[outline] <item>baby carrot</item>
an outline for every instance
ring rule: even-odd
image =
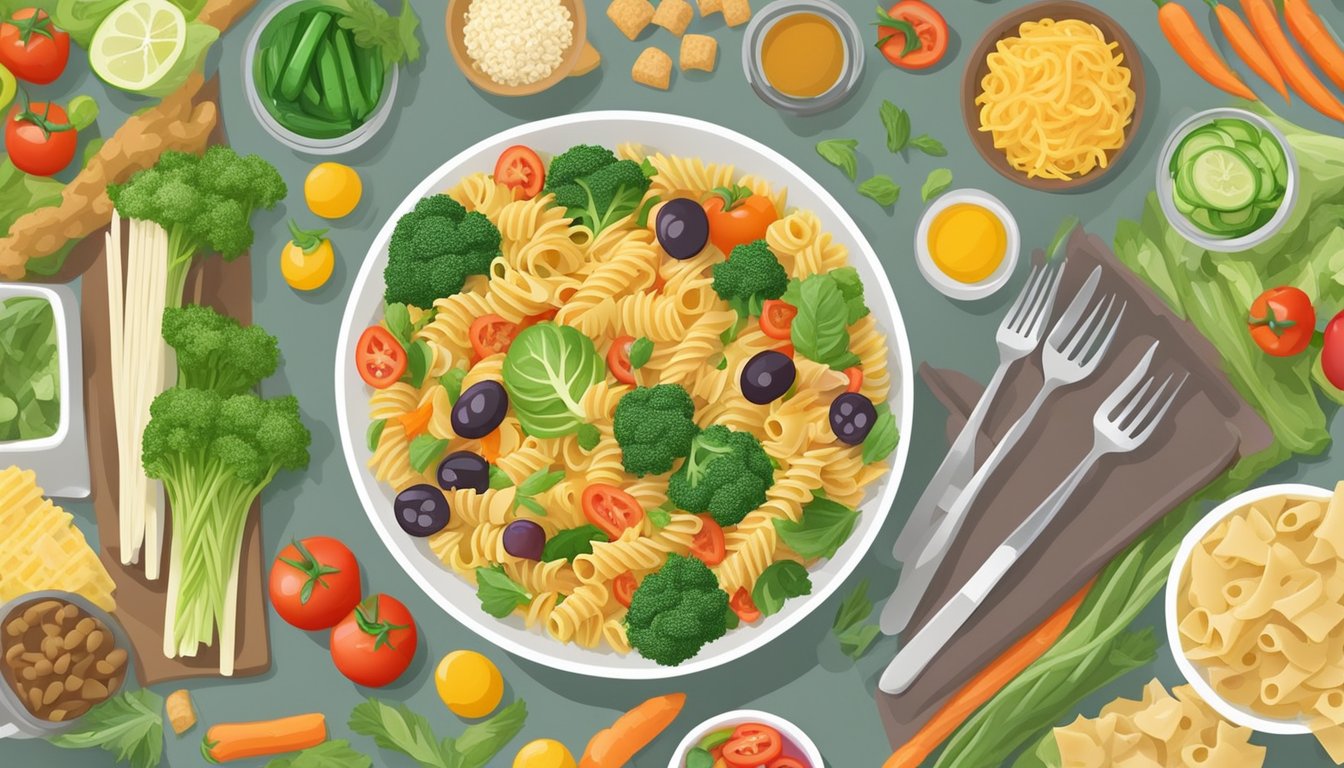
[[[1231,94],[1254,101],[1256,96],[1229,67],[1211,45],[1187,9],[1178,3],[1165,0],[1153,0],[1159,7],[1158,19],[1161,29],[1172,47],[1191,69],[1212,85]]]
[[[1289,30],[1319,67],[1337,87],[1344,89],[1344,52],[1336,41],[1330,29],[1311,7],[1309,0],[1284,0],[1284,14]]]
[[[1310,106],[1335,120],[1344,121],[1344,106],[1313,74],[1289,41],[1279,22],[1277,14],[1270,0],[1242,0],[1241,4],[1250,26],[1264,43],[1270,56],[1290,87]]]
[[[1235,52],[1254,72],[1268,83],[1288,101],[1289,93],[1281,74],[1276,67],[1268,52],[1235,11],[1217,0],[1204,0],[1213,8],[1225,36]]]
[[[202,755],[209,764],[298,751],[315,746],[325,741],[327,737],[324,714],[311,713],[265,721],[216,724],[207,730],[202,743]]]
[[[685,694],[675,693],[649,699],[619,717],[610,728],[600,731],[590,740],[579,764],[579,768],[619,768],[626,765],[633,757],[670,725],[684,706]]]

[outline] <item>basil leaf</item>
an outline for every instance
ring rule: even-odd
[[[518,493],[523,496],[531,497],[547,491],[565,478],[565,472],[560,470],[552,471],[542,468],[526,478],[518,485]]]
[[[530,497],[522,496],[515,496],[515,505],[523,507],[537,516],[544,517],[548,516],[546,508],[534,499]]]
[[[862,444],[862,460],[866,463],[872,463],[885,460],[897,446],[899,441],[899,431],[896,424],[894,415],[886,403],[882,403],[878,409],[878,415],[874,425]]]
[[[333,740],[324,742],[296,753],[276,758],[266,764],[266,768],[368,768],[373,764],[369,757],[352,749],[346,740]]]
[[[873,200],[883,207],[893,206],[899,198],[901,188],[887,175],[876,175],[861,183],[857,189],[860,194]]]
[[[512,487],[514,484],[508,474],[496,466],[492,465],[489,468],[489,487],[493,489],[502,489]]]
[[[523,728],[527,715],[526,703],[520,699],[501,709],[487,720],[467,726],[460,735],[452,740],[452,748],[458,757],[457,768],[484,768]]]
[[[662,529],[671,523],[671,512],[666,505],[649,510],[645,515],[649,520],[651,525],[656,529]]]
[[[463,381],[467,375],[468,371],[462,368],[452,368],[440,377],[440,384],[446,389],[450,405],[455,404],[461,394]]]
[[[412,326],[407,305],[400,303],[391,303],[386,305],[384,312],[384,323],[390,333],[405,347],[411,346],[412,340]]]
[[[928,135],[920,135],[910,141],[910,146],[922,152],[927,155],[935,157],[942,157],[947,155],[947,151],[944,145],[938,140]]]
[[[403,376],[403,380],[417,388],[422,386],[433,356],[427,342],[423,340],[417,340],[406,348],[407,364],[406,372]]]
[[[854,627],[837,635],[842,653],[851,658],[856,660],[865,654],[879,634],[879,626],[875,624],[869,624]]]
[[[366,440],[369,451],[372,452],[376,451],[386,424],[386,419],[379,419],[371,422],[366,433]]]
[[[597,428],[590,424],[583,424],[578,427],[576,433],[577,443],[583,451],[591,451],[598,445],[601,439],[601,433]]]
[[[532,600],[532,596],[521,586],[506,575],[501,565],[476,568],[477,595],[481,602],[482,608],[486,613],[497,618],[505,618],[517,608],[527,604]]]
[[[833,624],[833,629],[838,635],[857,626],[871,615],[874,606],[867,594],[869,583],[866,579],[860,582],[844,599],[838,609]]]
[[[816,280],[809,279],[800,282],[797,292],[797,314],[792,322],[791,339],[796,351],[809,359],[837,370],[843,370],[859,363],[859,358],[848,350],[850,339],[846,323],[848,312],[838,309],[846,306],[843,292],[833,280]]]
[[[851,181],[855,180],[857,172],[857,160],[856,149],[858,145],[858,141],[854,139],[829,139],[821,141],[816,144],[816,151],[824,160],[840,169]]]
[[[408,448],[409,463],[416,472],[423,473],[436,461],[440,458],[450,443],[447,439],[438,439],[429,434],[422,434],[413,439]]]
[[[780,611],[787,599],[810,594],[812,590],[812,583],[805,567],[794,560],[781,560],[770,565],[761,573],[752,591],[753,601],[763,617],[772,615]]]
[[[910,138],[910,119],[908,113],[889,101],[884,100],[879,109],[880,118],[886,132],[886,143],[890,152],[897,153],[906,148]]]
[[[387,702],[374,698],[370,698],[354,707],[347,724],[354,733],[373,738],[378,747],[403,754],[425,768],[450,768],[453,762],[449,744],[440,744],[427,719],[405,705]]]
[[[823,274],[813,275],[806,279],[824,278],[834,281],[844,298],[848,312],[846,323],[851,325],[869,313],[869,309],[863,301],[863,285],[857,271],[854,267],[842,267]]]
[[[580,554],[592,554],[592,542],[607,542],[611,539],[606,534],[594,525],[589,524],[575,528],[561,530],[547,540],[542,553],[542,560],[548,562],[562,559],[571,561]]]
[[[923,202],[928,202],[949,188],[953,182],[953,173],[947,168],[938,168],[929,173],[921,189],[921,197]]]
[[[646,337],[642,337],[635,340],[631,346],[629,357],[632,369],[637,370],[641,368],[648,363],[654,349],[654,342]]]
[[[832,557],[849,537],[857,521],[858,511],[823,497],[815,497],[804,506],[800,520],[795,522],[786,519],[773,521],[780,539],[797,554],[805,558]]]

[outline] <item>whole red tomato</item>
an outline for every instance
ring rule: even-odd
[[[765,238],[766,228],[779,217],[772,201],[764,196],[754,194],[747,187],[737,186],[730,188],[716,188],[713,195],[703,205],[708,221],[710,242],[726,256],[730,255],[733,247]]]
[[[360,568],[353,554],[341,541],[327,537],[311,537],[291,543],[280,552],[272,566],[269,583],[270,600],[277,613],[289,624],[300,629],[311,631],[334,627],[354,609],[361,597]]]
[[[1327,325],[1323,334],[1323,341],[1321,355],[1321,362],[1325,378],[1336,388],[1344,391],[1344,311],[1340,311]]]
[[[59,105],[41,102],[30,102],[22,106],[15,106],[5,123],[5,149],[18,170],[37,176],[51,176],[66,168],[74,158],[77,145],[77,133],[65,110]]]
[[[416,624],[408,609],[399,601],[385,594],[374,594],[361,601],[350,614],[333,628],[330,639],[330,650],[337,669],[355,684],[371,687],[383,687],[395,681],[409,666],[415,654],[418,640]]]
[[[1294,287],[1282,286],[1266,290],[1250,306],[1248,326],[1253,339],[1261,349],[1269,355],[1283,357],[1297,355],[1307,348],[1315,332],[1316,318],[1315,311],[1310,299],[1304,292]]]
[[[69,34],[55,27],[46,11],[30,7],[18,10],[0,24],[0,61],[16,78],[37,84],[47,84],[57,79],[65,69],[69,57],[70,43]]]

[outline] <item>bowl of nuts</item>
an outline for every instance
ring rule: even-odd
[[[77,594],[60,591],[32,592],[0,605],[0,717],[0,738],[38,738],[51,736],[69,729],[90,709],[117,694],[130,674],[129,644],[119,624],[111,616]]]

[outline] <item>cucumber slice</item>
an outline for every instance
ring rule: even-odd
[[[1200,229],[1209,234],[1220,236],[1224,233],[1214,224],[1211,218],[1211,212],[1202,208],[1197,209],[1188,217],[1190,222]]]
[[[1240,153],[1230,148],[1216,147],[1207,149],[1195,156],[1190,164],[1181,168],[1180,173],[1190,172],[1191,177],[1189,183],[1198,199],[1212,209],[1222,211],[1235,211],[1248,206],[1254,201],[1259,193],[1259,175],[1257,169]]]
[[[1258,145],[1239,141],[1235,149],[1243,155],[1258,171],[1259,189],[1258,200],[1264,202],[1271,200],[1280,194],[1280,189],[1274,176],[1271,164],[1259,149]]]
[[[1175,207],[1180,213],[1188,218],[1197,208],[1197,207],[1178,195],[1173,195],[1173,202]]]
[[[1277,170],[1286,166],[1286,159],[1282,148],[1275,137],[1271,134],[1267,133],[1262,133],[1256,143],[1269,161],[1272,167]]]
[[[1173,174],[1181,167],[1191,161],[1201,151],[1217,146],[1232,147],[1235,143],[1226,134],[1220,131],[1205,128],[1194,131],[1184,138],[1173,155],[1170,170]]]
[[[1243,120],[1234,118],[1220,118],[1214,120],[1213,126],[1227,134],[1235,140],[1250,143],[1257,143],[1261,134],[1255,126]]]
[[[1193,183],[1194,176],[1193,163],[1186,163],[1176,174],[1174,180],[1174,197],[1183,200],[1192,207],[1206,207],[1206,203],[1200,196]]]
[[[1211,223],[1226,231],[1232,231],[1241,229],[1252,224],[1257,214],[1257,209],[1252,205],[1237,211],[1227,212],[1214,211],[1210,215]]]

